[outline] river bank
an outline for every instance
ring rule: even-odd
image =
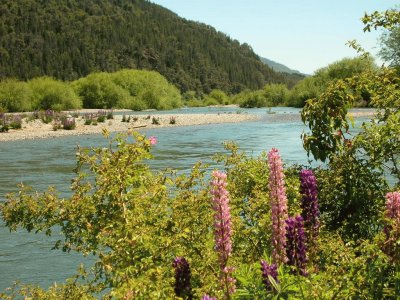
[[[22,119],[22,129],[11,129],[7,132],[0,133],[0,142],[20,140],[34,139],[53,138],[70,135],[100,134],[105,128],[110,132],[120,132],[144,128],[155,128],[200,125],[227,123],[235,123],[254,120],[258,120],[259,116],[248,114],[233,114],[235,113],[209,114],[152,114],[150,110],[149,115],[131,115],[127,113],[125,116],[126,121],[129,117],[129,122],[122,122],[124,115],[114,115],[113,119],[109,119],[102,123],[98,121],[97,125],[85,125],[85,120],[82,116],[75,118],[76,127],[72,130],[66,130],[62,129],[54,130],[54,126],[52,122],[48,124],[43,123],[41,119],[32,120]],[[86,109],[85,111],[79,111],[80,114],[89,113]],[[171,120],[175,120],[174,124]]]

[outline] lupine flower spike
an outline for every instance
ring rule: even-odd
[[[303,218],[299,215],[295,217],[290,217],[286,222],[286,254],[288,259],[287,264],[294,267],[293,269],[294,273],[298,273],[304,276],[307,276],[306,267],[307,260],[306,253],[305,238],[304,229]]]
[[[271,211],[272,227],[272,241],[273,251],[272,256],[273,262],[278,265],[287,261],[285,253],[285,244],[286,236],[285,221],[288,217],[287,210],[287,201],[284,178],[282,162],[277,149],[273,148],[268,154],[268,161],[270,173],[269,174],[269,190]]]
[[[268,264],[266,261],[262,260],[261,259],[260,265],[261,263],[261,268],[263,280],[263,282],[265,286],[267,291],[272,291],[272,285],[270,281],[269,276],[273,278],[276,282],[278,282],[277,275],[278,277],[277,266],[276,264]]]
[[[189,264],[185,258],[183,257],[176,257],[173,262],[172,266],[174,267],[175,271],[175,285],[174,290],[176,295],[180,297],[182,297],[189,300],[193,298],[190,281],[191,277],[191,273]]]
[[[316,179],[312,170],[301,170],[300,175],[300,192],[302,195],[302,199],[301,204],[302,212],[301,214],[303,218],[307,236],[307,242],[310,248],[314,245],[319,233],[319,214],[320,216],[317,194],[317,184]]]
[[[400,261],[400,250],[397,241],[400,240],[400,192],[390,192],[386,194],[386,205],[385,216],[387,219],[388,224],[385,225],[384,231],[386,235],[386,239],[384,251],[389,255],[392,259]]]
[[[234,268],[228,266],[228,260],[232,252],[232,244],[231,240],[232,234],[232,226],[229,203],[229,194],[226,189],[227,183],[227,178],[226,174],[215,170],[212,174],[211,190],[214,213],[214,224],[215,244],[215,248],[218,255],[220,267],[220,276],[221,284],[225,292],[225,297],[230,300],[230,295],[235,292],[235,279],[230,276],[234,269]]]

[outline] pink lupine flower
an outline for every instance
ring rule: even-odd
[[[284,178],[282,162],[277,149],[273,148],[268,154],[268,162],[270,171],[269,176],[269,190],[271,211],[272,227],[272,241],[273,251],[272,256],[273,262],[278,265],[287,261],[285,252],[286,234],[285,221],[288,217],[287,210],[287,201]]]
[[[400,192],[388,192],[386,196],[386,209],[385,216],[388,218],[400,223]]]
[[[153,145],[157,144],[157,138],[154,136],[150,136],[149,139],[151,145]]]
[[[202,298],[202,300],[217,300],[217,298],[209,296],[210,295],[205,294]]]
[[[385,216],[387,219],[387,223],[384,228],[384,232],[386,235],[386,241],[383,249],[385,253],[393,259],[395,263],[400,262],[400,249],[399,245],[400,237],[400,192],[390,192],[386,194],[386,205]]]
[[[227,183],[227,174],[217,171],[212,172],[211,193],[213,197],[212,201],[213,205],[213,209],[215,212],[214,219],[215,248],[218,255],[220,266],[220,275],[221,283],[226,291],[226,298],[230,299],[230,295],[235,292],[235,279],[230,276],[235,268],[227,266],[228,260],[232,252],[232,244],[231,240],[232,234],[232,226],[229,203],[229,194],[226,189]]]

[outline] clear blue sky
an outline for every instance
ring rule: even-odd
[[[258,55],[268,58],[308,74],[312,74],[316,70],[344,57],[352,57],[356,55],[354,50],[344,44],[349,40],[356,39],[367,50],[374,54],[378,53],[379,45],[377,41],[379,33],[363,33],[363,25],[360,19],[366,12],[381,11],[396,7],[400,1],[388,0],[153,0],[151,1],[169,9],[184,18],[208,24],[242,43],[248,43]]]

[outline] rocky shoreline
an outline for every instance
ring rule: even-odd
[[[94,125],[84,125],[85,121],[83,117],[75,118],[76,128],[72,130],[59,129],[55,131],[52,123],[46,124],[39,119],[28,121],[26,118],[22,120],[22,129],[11,129],[7,132],[0,133],[0,142],[34,139],[53,138],[72,135],[100,134],[105,128],[110,132],[121,132],[131,130],[136,130],[142,128],[157,128],[183,126],[203,125],[225,123],[233,123],[256,120],[260,117],[249,114],[236,114],[232,113],[214,114],[156,114],[152,115],[150,111],[148,115],[130,115],[130,122],[122,122],[123,115],[114,115],[114,119],[105,120],[105,122]],[[171,118],[175,118],[175,124],[170,124]],[[159,124],[153,124],[153,117],[157,120]],[[83,111],[79,113],[87,113],[87,111]],[[129,114],[125,116],[128,118]]]

